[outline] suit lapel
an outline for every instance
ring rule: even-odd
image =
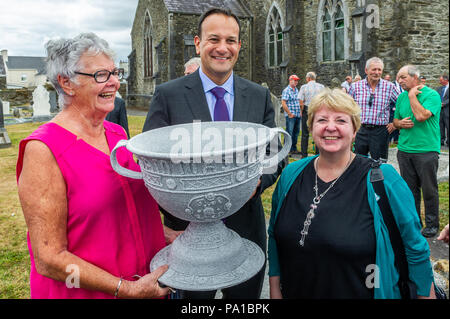
[[[188,105],[193,115],[193,119],[202,121],[207,122],[212,121],[211,115],[208,107],[202,83],[199,75],[198,70],[188,78],[185,84],[186,91],[185,96]]]
[[[250,107],[250,103],[246,83],[238,76],[234,74],[234,93],[235,97],[234,102],[233,121],[237,121],[248,122],[248,114]]]
[[[449,89],[446,90],[446,86],[443,86],[442,91],[443,91],[443,95],[442,96],[444,100],[447,95],[448,97],[449,92]]]

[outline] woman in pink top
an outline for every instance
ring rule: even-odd
[[[73,38],[49,41],[46,46],[48,56],[47,75],[59,94],[59,100],[62,110],[53,120],[43,125],[20,143],[17,173],[19,195],[28,229],[27,237],[31,260],[30,286],[32,298],[153,298],[166,296],[170,290],[159,286],[157,280],[167,270],[167,264],[149,274],[149,264],[154,255],[165,246],[164,235],[157,204],[147,190],[142,180],[134,180],[118,175],[110,165],[110,153],[118,141],[127,137],[122,127],[103,120],[114,107],[115,94],[119,87],[120,74],[113,61],[113,53],[106,42],[90,32]],[[118,158],[121,165],[133,170],[140,170],[134,161],[131,153],[122,148]]]

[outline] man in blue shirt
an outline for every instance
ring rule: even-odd
[[[143,130],[145,131],[171,125],[190,123],[194,121],[236,121],[256,123],[271,127],[275,127],[274,113],[269,90],[255,83],[237,76],[233,71],[234,66],[237,61],[241,45],[239,19],[227,9],[220,9],[214,8],[207,11],[200,17],[197,34],[194,39],[196,50],[201,59],[200,68],[193,73],[157,86],[153,96]],[[226,218],[226,226],[238,233],[241,237],[254,242],[266,253],[267,242],[264,212],[260,196],[262,192],[276,181],[286,162],[281,161],[275,173],[262,175],[252,197],[234,214]],[[221,290],[225,299],[259,299],[265,274],[265,265],[254,277],[241,284]],[[175,234],[170,230],[181,231],[185,229],[189,222],[176,218],[163,210],[166,239],[169,243],[175,239]],[[216,291],[189,292],[185,290],[182,295],[186,298],[214,298]]]
[[[301,111],[300,102],[299,102],[297,85],[298,85],[299,78],[296,74],[289,76],[289,85],[283,90],[282,95],[282,106],[284,110],[286,118],[286,130],[291,136],[292,140],[292,144],[290,154],[301,154],[297,149],[297,141],[300,129]]]

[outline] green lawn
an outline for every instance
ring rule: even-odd
[[[19,298],[29,298],[29,271],[30,265],[27,245],[26,240],[26,226],[21,209],[17,192],[15,173],[19,141],[27,136],[39,126],[40,124],[32,123],[7,126],[7,131],[12,143],[11,148],[0,149],[0,299]],[[448,223],[449,207],[449,184],[447,182],[439,184],[441,223],[441,228]],[[133,116],[129,116],[129,128],[131,136],[135,136],[141,132],[145,117]],[[271,196],[275,185],[265,191],[262,197],[263,204],[266,216],[269,216],[271,208]],[[313,153],[312,146],[310,143],[310,153]]]

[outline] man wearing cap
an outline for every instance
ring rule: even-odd
[[[421,77],[420,75],[420,82],[422,85],[426,85],[426,77],[422,75]]]
[[[292,140],[292,144],[290,154],[301,154],[297,149],[297,141],[300,129],[301,111],[298,95],[299,92],[297,88],[299,78],[296,74],[289,76],[289,85],[283,90],[282,95],[282,106],[284,110],[286,118],[286,129],[287,133],[291,136]]]

